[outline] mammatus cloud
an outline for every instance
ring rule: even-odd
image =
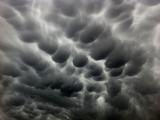
[[[159,25],[160,21],[160,0],[0,0],[0,91],[0,119],[5,120],[160,120],[160,105],[159,101],[160,97],[160,48],[159,33],[160,29]]]

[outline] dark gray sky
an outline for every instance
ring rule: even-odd
[[[0,120],[160,120],[160,25],[160,0],[0,0]]]

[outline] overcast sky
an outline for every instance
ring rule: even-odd
[[[0,0],[0,120],[160,120],[160,23],[160,0]]]

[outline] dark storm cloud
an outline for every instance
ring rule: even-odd
[[[20,31],[20,37],[22,41],[29,43],[36,42],[41,40],[42,41],[44,39],[40,31],[40,27],[37,22],[36,22],[32,16],[26,14],[25,17],[26,17],[24,22],[23,23],[22,29],[20,29],[19,33]]]
[[[22,61],[26,64],[30,66],[32,66],[36,65],[39,60],[40,62],[41,57],[40,59],[40,56],[35,53],[31,51],[26,51],[23,53],[22,51],[20,58],[21,56]]]
[[[67,1],[63,0],[56,0],[54,1],[56,8],[56,10],[57,8],[59,12],[60,10],[60,13],[64,14],[66,16],[73,17],[71,16],[76,16],[77,13],[78,15],[78,7],[79,7],[77,3],[78,3],[78,1],[72,0]]]
[[[130,64],[126,66],[124,72],[125,74],[129,76],[133,76],[137,74],[141,71],[141,67],[135,64]]]
[[[24,25],[23,26],[23,22],[20,17],[21,16],[16,16],[12,17],[6,20],[14,27],[14,28],[18,30],[22,30]]]
[[[80,82],[79,81],[77,78],[74,78],[70,80],[69,78],[69,81],[63,84],[60,89],[63,95],[64,94],[65,96],[69,96],[73,94],[74,93],[81,91],[83,87],[83,84]]]
[[[133,8],[133,6],[128,4],[124,4],[126,3],[122,4],[116,4],[117,5],[113,4],[111,5],[106,12],[107,12],[107,17],[114,19],[114,18],[118,19],[122,19],[124,15],[124,14],[129,13],[131,14],[131,12]],[[111,1],[114,3],[115,3],[115,0]],[[117,3],[120,1],[121,0],[117,0]]]
[[[105,0],[99,0],[101,1],[94,0],[91,0],[87,1],[85,5],[85,9],[87,13],[96,13],[101,11],[103,7]]]
[[[123,73],[123,67],[119,67],[121,68],[113,69],[111,70],[110,75],[114,77],[119,76]],[[128,76],[129,74],[129,70],[127,70],[128,75],[127,73]],[[131,69],[132,69],[132,68],[131,67]],[[136,70],[135,71],[136,73]],[[132,72],[132,71],[131,70],[131,72]]]
[[[73,66],[67,66],[65,71],[66,71],[67,74],[70,75],[74,74],[76,70],[75,69]]]
[[[141,94],[143,95],[152,94],[156,94],[159,90],[160,89],[158,85],[156,80],[154,80],[153,76],[149,74],[148,74],[144,76],[145,73],[143,73],[138,80],[135,81],[134,86],[135,91],[136,91]]]
[[[120,4],[124,1],[122,0],[110,0],[112,3],[116,4]]]
[[[151,0],[153,1],[147,0],[140,0],[140,2],[146,5],[153,6],[151,5],[156,5],[160,3],[160,0]]]
[[[94,80],[99,81],[106,81],[107,80],[107,76],[104,74],[102,74],[99,76],[94,77]]]
[[[93,77],[100,76],[103,72],[103,71],[102,67],[94,63],[91,63],[88,67],[88,75],[91,76],[95,76]]]
[[[32,72],[28,71],[27,73],[23,74],[23,76],[19,78],[20,80],[19,79],[20,82],[30,86],[35,86],[40,80],[38,79],[40,79],[37,75],[33,73],[33,70]]]
[[[108,14],[107,16],[111,18],[115,18],[119,16],[123,11],[123,8],[119,7],[111,7],[108,11],[107,10]]]
[[[40,104],[37,104],[36,108],[42,112],[43,112],[43,115],[42,119],[48,117],[46,116],[50,114],[55,116],[56,117],[63,119],[65,119],[65,116],[68,115],[69,117],[71,116],[66,113],[68,112],[64,112],[63,109],[59,108],[55,108],[46,104],[38,103]]]
[[[84,107],[81,109],[79,109],[72,111],[74,116],[73,115],[73,119],[77,120],[81,119],[79,120],[88,119],[89,120],[97,118],[97,115],[96,110],[94,106],[95,102],[96,99],[94,95],[86,93],[85,95],[84,93],[84,102],[83,103]]]
[[[82,33],[80,36],[80,40],[82,43],[86,43],[87,44],[92,42],[96,40],[100,35],[103,31],[104,29],[102,26],[95,23],[90,24],[92,25],[87,26],[87,27]]]
[[[111,39],[113,38],[107,37],[105,34],[105,38],[103,38],[99,40],[96,42],[95,43],[92,48],[91,51],[91,57],[96,60],[99,60],[104,59],[111,53],[114,48],[115,44],[115,40]],[[99,47],[100,46],[102,47]]]
[[[36,101],[47,102],[53,104],[53,105],[65,108],[72,107],[76,107],[77,105],[76,101],[75,101],[72,99],[70,99],[66,97],[59,95],[56,91],[52,91],[47,89],[43,90],[44,89],[36,89],[29,87],[26,86],[26,87],[22,85],[14,85],[14,88],[13,89],[17,91],[23,95],[25,95],[27,98],[27,96],[31,96],[32,97],[33,95],[33,99]]]
[[[32,72],[34,71],[29,72],[29,70],[27,73],[22,76],[19,80],[21,83],[28,85],[26,86],[33,86],[38,89],[44,89],[44,90],[46,89],[57,90],[61,91],[61,94],[65,96],[70,96],[75,93],[81,91],[83,87],[83,84],[77,79],[79,78],[73,77],[68,77],[64,75],[60,75],[59,73],[55,73],[55,71],[52,71],[50,74],[49,71],[42,76],[40,76],[40,77],[36,75],[37,74]]]
[[[76,36],[76,34],[77,36],[79,32],[85,28],[87,21],[88,20],[84,20],[82,21],[80,17],[76,17],[78,18],[74,18],[67,26],[67,28],[66,33],[67,37],[71,38]]]
[[[12,76],[13,77],[17,77],[21,74],[19,69],[16,65],[12,64],[8,64],[6,63],[5,65],[1,66],[0,71],[3,75]]]
[[[49,65],[46,61],[42,60],[41,60],[34,66],[32,67],[38,72],[44,71]]]
[[[132,61],[135,65],[136,64],[140,66],[144,64],[146,62],[147,58],[147,53],[144,53],[146,52],[142,49],[141,49],[137,48],[139,49],[134,50],[132,54],[131,63]]]
[[[66,62],[70,55],[70,51],[71,53],[70,48],[68,48],[65,46],[60,46],[54,55],[53,54],[52,60],[58,63],[62,63]]]
[[[28,0],[15,0],[14,2],[11,0],[7,0],[9,3],[10,4],[14,6],[17,6],[26,5],[27,2],[28,4]]]
[[[133,18],[132,17],[128,17],[130,18],[125,19],[120,23],[118,27],[119,27],[120,31],[124,31],[129,30],[133,22]]]
[[[6,104],[8,106],[20,106],[25,104],[25,99],[21,96],[15,95],[11,95],[7,98],[6,98],[4,102],[6,102],[3,104]]]
[[[103,89],[101,85],[96,83],[94,84],[89,84],[87,87],[88,92],[97,92],[98,93],[102,91]]]
[[[11,76],[7,76],[3,75],[4,76],[1,76],[0,80],[1,78],[1,85],[3,85],[5,87],[9,87],[9,86],[14,80]]]
[[[6,19],[12,18],[13,17],[17,15],[15,10],[9,6],[3,3],[1,3],[0,7],[1,5],[1,9],[5,10],[3,11],[1,11],[1,16]]]
[[[11,0],[6,0],[9,5],[10,5],[21,12],[26,12],[28,9],[28,5],[30,5],[30,1],[28,0],[21,0],[23,1],[19,0],[15,0],[14,2]]]
[[[113,51],[108,57],[105,63],[105,66],[109,68],[118,68],[124,65],[129,61],[130,57],[130,52],[129,48],[126,47],[125,49],[125,46],[122,44],[118,45],[117,46]]]
[[[52,37],[47,39],[46,39],[42,41],[40,41],[38,47],[39,45],[39,48],[46,52],[46,53],[51,54],[55,53],[58,48],[58,44],[56,38],[57,37]]]
[[[78,67],[82,67],[86,65],[88,63],[88,59],[85,55],[81,54],[78,54],[74,56],[73,61],[74,66]]]
[[[110,80],[108,84],[107,82],[107,91],[109,95],[113,97],[118,95],[118,94],[121,90],[121,82],[119,81],[114,80]]]
[[[159,0],[106,0],[44,0],[0,0],[0,82],[0,119],[7,120],[48,120],[52,119],[61,120],[148,120],[159,120],[159,105],[160,93],[159,72],[160,63],[158,53],[160,48],[159,43],[159,14],[158,14],[160,2]]]
[[[25,42],[34,42],[40,39],[41,37],[40,38],[40,33],[39,33],[35,31],[36,32],[32,31],[24,31],[22,34],[22,38],[21,39]]]
[[[124,73],[129,76],[133,76],[137,74],[141,71],[143,65],[143,63],[144,65],[147,60],[146,54],[147,55],[144,51],[145,50],[141,49],[137,48],[137,49],[133,51],[131,55],[131,59],[129,63],[127,65],[124,70]]]
[[[119,94],[118,96],[117,94],[117,96],[113,98],[109,98],[109,102],[111,105],[112,106],[117,109],[122,110],[124,110],[128,108],[129,106],[129,99],[124,95]]]

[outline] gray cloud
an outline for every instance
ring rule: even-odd
[[[73,59],[73,64],[77,67],[82,67],[84,66],[88,63],[88,59],[85,55],[81,54],[77,54],[79,55],[75,55]]]
[[[66,46],[63,46],[59,47],[59,48],[55,54],[54,54],[52,58],[55,62],[60,63],[66,62],[70,55],[70,48],[67,48]]]
[[[159,80],[160,78],[160,57],[158,53],[160,49],[159,40],[159,20],[160,0],[154,0],[86,0],[44,0],[0,0],[0,92],[0,119],[5,120],[48,120],[52,119],[61,120],[160,120],[159,114],[160,84]]]

